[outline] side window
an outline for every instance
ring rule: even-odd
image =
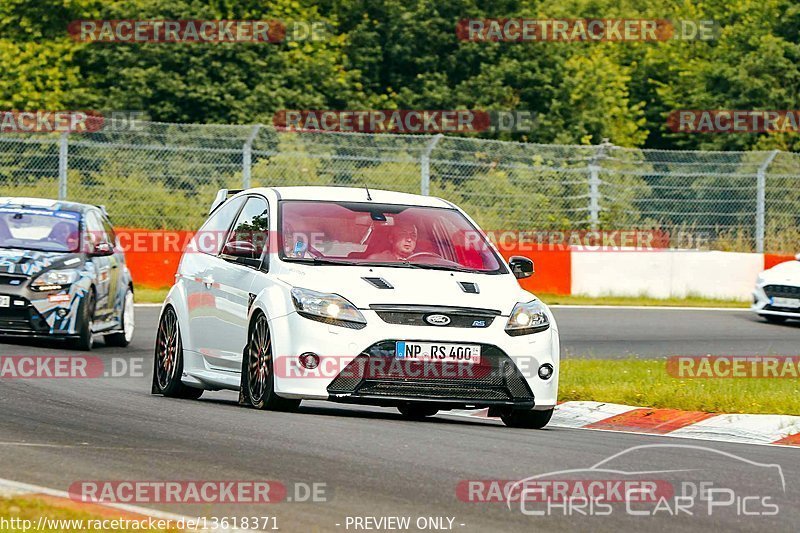
[[[92,247],[101,242],[111,242],[106,232],[100,217],[95,211],[87,211],[84,217],[86,232],[87,243]]]
[[[245,197],[240,197],[225,203],[209,218],[193,238],[191,245],[194,249],[200,252],[212,255],[218,255],[225,241],[234,218],[245,200]]]
[[[228,237],[227,243],[233,243],[238,250],[242,253],[246,250],[252,250],[250,258],[257,259],[261,257],[268,244],[269,232],[268,205],[264,199],[256,197],[250,197],[235,222],[232,233]]]
[[[106,217],[102,217],[101,221],[105,232],[108,238],[108,242],[112,244],[115,248],[117,245],[117,241],[115,233],[113,227],[110,222]]]

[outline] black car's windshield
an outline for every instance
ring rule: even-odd
[[[80,243],[80,213],[69,211],[6,207],[0,207],[0,248],[9,248],[28,249],[40,251],[72,252],[78,251]]]
[[[354,202],[298,201],[285,200],[281,204],[280,231],[281,241],[280,249],[284,260],[324,264],[406,267],[492,273],[504,272],[501,262],[484,237],[458,210],[420,206],[371,204]]]

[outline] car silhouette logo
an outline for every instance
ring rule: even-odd
[[[450,324],[451,320],[448,316],[440,314],[432,314],[425,317],[425,321],[432,325],[439,326],[445,326]]]

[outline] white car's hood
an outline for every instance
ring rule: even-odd
[[[800,261],[795,260],[781,263],[763,272],[760,277],[765,283],[800,285]]]
[[[504,315],[508,315],[516,302],[533,300],[533,296],[520,288],[513,275],[493,275],[410,268],[293,265],[285,267],[278,277],[283,281],[295,287],[306,288],[320,292],[335,293],[347,299],[362,310],[374,304],[439,305],[491,309],[499,311]],[[392,289],[379,288],[362,278],[379,278],[391,285]],[[475,283],[479,289],[477,294],[464,292],[458,282]]]

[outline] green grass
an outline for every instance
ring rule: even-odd
[[[623,297],[613,296],[595,297],[575,295],[562,295],[542,293],[536,293],[537,297],[549,305],[603,305],[626,306],[646,306],[703,307],[748,308],[750,302],[735,300],[726,300],[710,299],[693,296],[683,299],[678,298],[660,299],[649,297]]]
[[[559,388],[559,401],[588,400],[647,407],[670,408],[721,413],[784,414],[800,415],[800,380],[791,378],[760,378],[676,379],[667,374],[666,359],[656,360],[627,359],[621,360],[567,359],[561,361]]]
[[[52,532],[71,532],[86,531],[87,529],[76,529],[73,521],[73,528],[62,524],[62,527],[54,528],[55,524],[51,522],[49,527],[37,529],[39,518],[43,516],[53,520],[82,520],[85,527],[90,520],[139,519],[143,518],[109,508],[101,508],[93,506],[94,511],[90,511],[77,502],[45,499],[42,497],[24,497],[0,498],[0,516],[7,520],[16,519],[31,521],[29,531]],[[144,526],[125,529],[105,529],[105,531],[111,531],[124,532],[131,531],[174,532],[178,529],[146,529],[147,522],[143,522]],[[2,528],[0,531],[23,531],[22,527]]]
[[[164,300],[170,288],[154,288],[135,285],[134,290],[136,303],[163,303]]]

